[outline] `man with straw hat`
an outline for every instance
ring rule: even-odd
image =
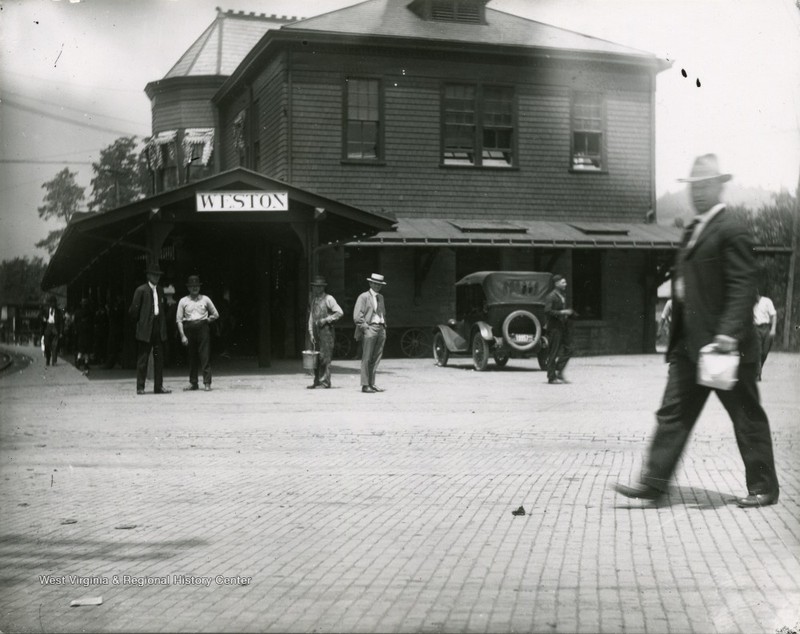
[[[374,273],[367,279],[370,289],[358,296],[354,309],[353,319],[356,326],[355,339],[362,342],[361,378],[362,392],[367,393],[383,392],[383,389],[376,387],[375,380],[377,367],[382,357],[386,336],[386,320],[384,299],[381,292],[386,283],[383,275]]]
[[[728,212],[720,201],[723,186],[732,176],[720,172],[716,155],[706,154],[696,159],[689,178],[680,180],[689,183],[690,197],[697,214],[686,230],[673,268],[673,314],[667,356],[670,366],[662,404],[656,414],[657,424],[641,480],[632,486],[617,484],[615,490],[626,497],[654,501],[663,497],[692,430],[710,392],[714,390],[731,418],[738,446],[744,463],[748,494],[735,500],[740,507],[753,509],[778,502],[779,487],[775,469],[770,429],[767,416],[761,406],[756,381],[758,366],[758,344],[753,323],[752,310],[756,295],[756,272],[751,239],[743,223]],[[723,386],[698,383],[698,364],[701,356],[718,353],[739,356],[738,375],[735,383]]]
[[[325,277],[316,274],[310,283],[311,289],[308,324],[308,331],[312,345],[319,350],[313,383],[307,387],[312,390],[318,387],[331,388],[330,370],[335,338],[333,323],[339,320],[343,315],[342,309],[331,295],[325,292],[326,284]]]

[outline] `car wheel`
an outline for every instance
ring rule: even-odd
[[[410,358],[418,358],[425,355],[426,341],[425,333],[421,330],[416,328],[412,328],[404,331],[401,337],[401,349],[404,355]]]
[[[526,310],[517,310],[510,313],[503,322],[502,331],[504,339],[507,345],[520,352],[527,352],[533,349],[538,343],[542,334],[542,327],[537,317],[532,313]],[[518,343],[516,339],[518,335],[532,336],[532,340],[522,343]]]
[[[441,332],[437,332],[434,337],[433,344],[433,355],[436,365],[443,367],[447,365],[449,358],[449,353],[443,336]]]
[[[507,364],[510,357],[508,352],[504,350],[496,350],[493,355],[495,362],[497,366],[502,368]]]
[[[351,336],[349,336],[343,332],[335,331],[333,357],[337,359],[345,359],[349,358],[351,349]]]
[[[537,354],[539,366],[541,370],[546,370],[549,354],[549,348],[547,338],[543,336],[542,340],[542,344]]]
[[[483,338],[480,332],[475,332],[472,341],[472,355],[474,368],[478,371],[483,371],[487,368],[489,357],[489,345]]]

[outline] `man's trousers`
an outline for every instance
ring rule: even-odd
[[[384,325],[380,324],[370,324],[363,334],[362,343],[361,378],[361,386],[374,386],[377,367],[382,358],[386,337],[386,330]]]
[[[697,365],[684,354],[676,353],[670,362],[668,379],[660,409],[656,413],[657,425],[641,482],[662,491],[666,489],[691,433],[712,388],[696,384]],[[740,364],[737,384],[731,391],[714,390],[731,419],[737,444],[744,463],[748,494],[778,493],[779,489],[774,463],[771,435],[767,416],[760,404],[756,381],[757,363]]]

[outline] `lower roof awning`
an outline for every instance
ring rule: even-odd
[[[682,229],[652,224],[540,221],[530,220],[484,221],[471,219],[399,218],[395,230],[383,231],[365,239],[349,242],[348,246],[452,246],[539,247],[587,249],[597,248],[606,249],[674,250],[678,248],[682,234]]]

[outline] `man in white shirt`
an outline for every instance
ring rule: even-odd
[[[63,330],[63,314],[58,306],[57,297],[50,295],[47,306],[43,308],[40,314],[41,328],[41,334],[43,341],[43,348],[46,366],[56,365],[57,361],[59,341]]]
[[[189,379],[190,385],[184,391],[193,391],[199,389],[198,380],[198,370],[202,368],[204,391],[211,391],[212,376],[210,362],[210,331],[209,324],[219,318],[218,312],[210,298],[200,294],[201,281],[198,275],[190,275],[187,280],[186,285],[190,293],[178,302],[176,317],[177,328],[183,345],[188,347],[189,365]]]
[[[758,333],[758,338],[760,350],[760,355],[757,380],[761,381],[763,366],[770,351],[772,341],[776,333],[777,317],[775,308],[770,298],[763,296],[757,290],[757,300],[753,310],[754,323]]]
[[[362,342],[361,383],[363,393],[372,393],[385,391],[375,385],[376,370],[382,356],[386,338],[386,323],[384,299],[380,291],[386,283],[383,275],[374,273],[367,280],[371,289],[358,296],[354,309],[353,319],[356,326],[355,339]]]

